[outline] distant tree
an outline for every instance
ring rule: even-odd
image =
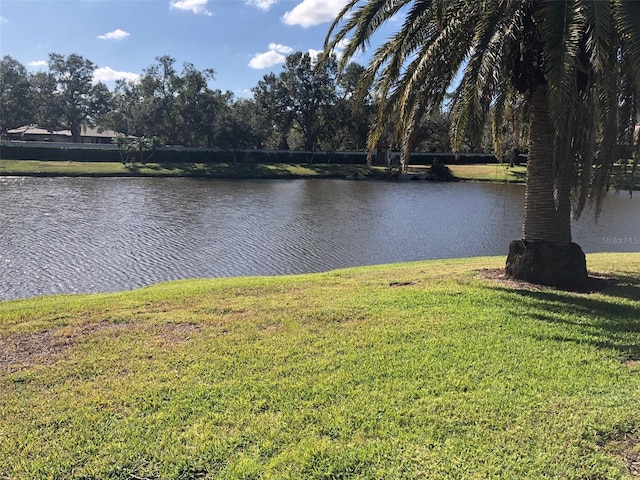
[[[105,125],[117,132],[121,132],[128,135],[141,136],[144,134],[144,123],[142,118],[143,100],[137,87],[136,83],[125,80],[117,80],[113,95],[111,111],[106,116],[105,121]]]
[[[254,99],[256,103],[257,113],[258,117],[266,127],[267,131],[267,143],[270,148],[274,148],[282,150],[289,150],[289,144],[288,139],[294,120],[295,113],[291,105],[290,94],[280,76],[271,73],[264,76],[252,90]]]
[[[156,147],[161,146],[161,141],[157,138],[147,138],[143,136],[138,138],[131,138],[119,132],[112,140],[112,143],[118,146],[121,162],[125,165],[128,163],[134,164],[138,161],[143,164],[149,161],[155,152]]]
[[[5,134],[8,129],[15,128],[26,124],[33,123],[34,119],[32,104],[32,89],[28,73],[25,67],[15,59],[7,55],[0,60],[0,135]]]
[[[302,138],[303,149],[311,152],[317,149],[318,144],[327,134],[331,124],[333,109],[336,99],[336,86],[335,81],[337,70],[335,62],[329,61],[318,67],[309,53],[297,53],[289,56],[286,60],[282,77],[290,96],[291,106],[294,113],[294,121],[293,128],[299,132]]]
[[[117,145],[121,161],[125,166],[127,162],[129,157],[129,148],[130,142],[128,138],[125,134],[119,133],[114,137],[112,139],[112,143]]]
[[[314,151],[328,136],[331,130],[336,101],[336,84],[337,66],[335,61],[328,61],[318,66],[315,59],[308,53],[297,52],[287,57],[281,73],[277,76],[270,74],[264,77],[253,90],[257,104],[262,109],[264,118],[272,123],[274,130],[280,137],[280,148],[288,148],[288,138],[296,138],[289,134],[293,131],[300,140],[300,147],[307,151]]]
[[[340,73],[337,79],[337,118],[343,123],[338,130],[342,135],[339,148],[346,150],[360,150],[366,147],[367,137],[370,126],[374,119],[375,112],[370,94],[366,94],[361,97],[358,96],[359,82],[366,69],[362,65],[352,62]]]
[[[31,84],[32,92],[31,103],[33,107],[33,111],[34,123],[43,128],[51,131],[61,129],[64,125],[61,120],[62,114],[62,106],[57,97],[57,83],[55,77],[48,72],[38,72],[31,76]]]
[[[451,151],[450,138],[449,134],[451,126],[451,122],[449,116],[443,112],[436,112],[423,118],[416,128],[415,141],[415,151],[430,152],[447,152]]]
[[[73,143],[80,142],[82,126],[88,124],[95,125],[100,118],[108,113],[111,107],[111,95],[107,87],[102,83],[93,84],[93,74],[96,66],[89,60],[77,54],[72,54],[67,57],[52,52],[49,56],[49,75],[55,82],[56,88],[53,94],[54,103],[51,110],[45,114],[52,120],[57,119],[60,123],[71,131]]]
[[[220,90],[214,91],[208,87],[208,81],[214,79],[214,71],[211,69],[197,70],[192,63],[185,63],[181,74],[176,80],[177,92],[175,98],[175,108],[178,113],[177,117],[181,128],[181,137],[179,141],[183,144],[196,146],[205,144],[211,146],[206,140],[217,115],[226,103],[226,99],[233,96],[229,93],[224,95]]]
[[[192,63],[185,63],[180,73],[175,67],[175,59],[167,55],[156,58],[156,62],[146,69],[138,82],[119,81],[114,92],[114,109],[109,116],[109,125],[114,129],[138,136],[160,137],[168,144],[190,146],[213,146],[215,120],[231,94],[212,89],[207,85],[215,77],[212,69],[197,70]]]
[[[180,138],[181,122],[178,118],[179,114],[176,107],[176,98],[178,94],[178,74],[174,67],[175,59],[166,55],[156,58],[156,63],[147,68],[137,84],[133,86],[135,93],[140,99],[138,114],[140,126],[144,135],[154,134],[161,137],[169,144],[181,144]]]
[[[214,147],[219,146],[218,125],[222,120],[229,104],[232,103],[234,97],[231,91],[223,92],[217,88],[216,90],[208,89],[199,96],[199,115],[197,121],[193,125],[193,145],[209,147]]]
[[[360,150],[366,146],[367,135],[372,118],[373,111],[370,97],[360,98],[356,95],[360,76],[365,68],[355,63],[350,63],[339,77],[333,70],[328,84],[334,89],[333,98],[322,107],[320,120],[322,121],[318,142],[319,148],[327,151],[348,150]]]
[[[147,138],[144,136],[131,141],[129,150],[131,154],[130,158],[133,164],[135,161],[136,155],[138,160],[143,164],[148,162],[155,152],[156,147],[161,146],[161,142],[157,137]]]
[[[233,153],[233,162],[237,164],[237,151],[241,149],[260,148],[263,138],[262,129],[256,128],[255,103],[252,99],[239,99],[227,104],[221,113],[216,123],[216,145],[222,148],[230,149]]]

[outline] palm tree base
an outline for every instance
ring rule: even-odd
[[[570,290],[581,290],[587,286],[588,278],[585,254],[577,243],[561,243],[538,241],[515,240],[510,243],[505,272],[508,278]]]

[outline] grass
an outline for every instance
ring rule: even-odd
[[[474,181],[512,183],[524,183],[526,178],[526,165],[517,165],[513,167],[509,167],[508,163],[500,164],[483,164],[461,165],[450,165],[448,166],[454,175],[461,180],[470,181]],[[612,190],[618,188],[622,190],[628,190],[631,185],[630,174],[624,176],[619,173],[616,167],[612,176]],[[634,190],[640,190],[640,179],[637,175],[633,187]]]
[[[247,163],[235,165],[224,163],[209,164],[197,163],[181,163],[167,164],[151,163],[126,166],[119,162],[83,162],[61,161],[11,160],[0,160],[0,175],[27,176],[144,176],[167,177],[195,177],[237,179],[281,179],[304,178],[343,178],[351,174],[358,174],[375,178],[387,178],[387,173],[385,167],[360,165],[332,164],[269,164]],[[456,179],[466,181],[524,183],[526,174],[526,165],[510,167],[506,163],[494,164],[448,165]],[[430,167],[422,166],[409,166],[409,173],[427,173]],[[628,182],[620,184],[622,189],[628,189]],[[640,182],[636,181],[634,189],[640,190]]]
[[[126,166],[118,162],[81,162],[59,161],[9,160],[0,160],[0,175],[51,176],[168,176],[176,177],[185,176],[224,178],[343,178],[347,175],[355,173],[377,177],[385,175],[384,167],[370,167],[363,165],[322,164],[246,164],[232,165],[224,163],[216,164],[186,164],[182,163],[170,164],[149,163],[144,165]],[[462,180],[478,181],[523,182],[526,166],[508,168],[507,164],[491,164],[489,165],[453,165],[449,166],[455,176]],[[409,170],[420,173],[428,172],[428,167],[413,166]]]
[[[507,162],[502,164],[483,164],[461,165],[450,165],[449,167],[454,175],[458,178],[469,181],[502,182],[515,183],[524,183],[526,174],[526,165],[510,167]]]
[[[252,178],[343,178],[349,174],[356,173],[365,174],[370,173],[375,174],[379,169],[362,165],[322,164],[242,164],[234,165],[223,163],[210,164],[194,163],[186,163],[164,164],[153,163],[130,165],[124,165],[119,162],[82,162],[60,161],[10,160],[0,160],[0,175],[33,176],[146,176],[169,177],[204,177],[237,179]]]
[[[497,163],[493,164],[446,165],[458,180],[467,181],[496,182],[509,183],[524,183],[526,174],[526,165],[522,165],[511,167],[506,163]],[[431,167],[415,165],[409,167],[409,173],[427,173]]]
[[[639,459],[640,404],[640,254],[589,254],[589,269],[615,278],[599,293],[583,294],[497,283],[480,275],[480,269],[502,267],[504,258],[448,260],[349,269],[311,275],[179,281],[116,294],[56,296],[0,303],[0,478],[153,479],[221,478],[226,479],[446,479],[501,478],[623,479],[631,474],[622,459]]]

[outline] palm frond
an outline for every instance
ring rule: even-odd
[[[456,98],[452,112],[453,121],[451,133],[451,139],[454,150],[459,149],[465,132],[477,140],[481,135],[491,106],[497,96],[508,86],[504,80],[507,75],[509,49],[511,40],[522,30],[522,2],[493,2],[482,14],[474,29],[475,36],[469,59],[461,83],[456,92]]]
[[[543,47],[543,64],[549,95],[549,112],[556,131],[552,178],[556,207],[559,201],[559,192],[564,188],[563,183],[566,179],[574,176],[575,159],[572,154],[572,138],[571,129],[574,121],[572,117],[579,106],[579,91],[576,74],[581,63],[579,56],[584,50],[581,45],[587,25],[581,2],[576,0],[541,2],[534,12],[534,17]]]
[[[403,111],[410,112],[414,110],[414,103],[424,103],[433,108],[439,107],[458,70],[465,59],[470,46],[473,31],[468,20],[472,20],[469,15],[464,15],[465,21],[451,21],[448,26],[439,32],[435,40],[429,43],[427,47],[415,53],[413,59],[406,67],[402,75],[396,83],[396,87],[399,93],[397,100],[401,106]],[[409,114],[401,114],[401,118],[408,118]]]
[[[595,0],[585,1],[583,10],[587,27],[585,44],[587,52],[589,56],[589,66],[597,74],[605,72],[612,60],[612,54],[614,53],[615,35],[615,29],[613,21],[613,14],[612,5],[609,1]]]
[[[461,22],[449,22],[444,29],[441,20],[442,11],[441,2],[430,2],[431,9],[424,8],[427,2],[419,8],[408,9],[402,29],[376,50],[365,73],[362,78],[360,96],[364,95],[364,89],[372,87],[379,102],[378,120],[371,131],[369,139],[370,147],[378,140],[390,120],[396,126],[394,139],[401,142],[403,137],[402,131],[412,131],[413,118],[419,120],[416,112],[425,110],[430,106],[439,105],[459,66],[464,60],[468,45],[460,44],[461,30],[473,31],[468,27],[473,24],[473,17],[466,14],[470,11],[469,5],[477,2],[458,2],[455,7],[467,7],[452,9],[458,12],[457,18],[466,20],[466,24]],[[471,33],[465,36],[471,38]]]
[[[574,170],[574,178],[572,188],[572,204],[573,214],[576,219],[581,215],[591,191],[592,170],[595,162],[602,162],[603,167],[609,162],[603,151],[599,156],[596,152],[596,137],[597,127],[596,108],[593,97],[595,92],[592,88],[582,93],[582,100],[576,103],[576,107],[573,113],[568,135],[571,139],[566,155],[571,161],[566,163]]]
[[[372,37],[379,27],[387,21],[412,0],[369,0],[358,8],[359,0],[351,0],[345,6],[334,21],[325,40],[325,54],[331,52],[342,40],[349,39],[341,56],[340,65],[342,69],[350,59],[358,52],[367,48]],[[346,20],[338,32],[333,35],[334,30],[342,20]],[[425,4],[431,4],[428,0]]]
[[[580,6],[580,2],[575,0],[555,1],[541,2],[539,7],[534,10],[534,17],[543,47],[543,66],[548,84],[550,113],[559,137],[565,137],[568,120],[568,116],[573,110],[576,100],[576,68],[579,63],[580,43],[586,27],[585,17]]]
[[[493,107],[491,126],[492,136],[492,140],[495,154],[499,161],[502,162],[504,150],[503,141],[503,132],[505,120],[505,114],[506,106],[513,94],[513,90],[510,88],[503,88],[498,94],[495,99]]]
[[[640,10],[638,2],[634,0],[617,0],[612,2],[616,29],[621,40],[622,46],[627,53],[626,57],[628,64],[636,85],[640,85]]]

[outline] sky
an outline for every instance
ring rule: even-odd
[[[49,53],[78,54],[92,61],[97,67],[94,78],[113,88],[116,78],[135,79],[160,56],[169,55],[174,58],[179,72],[185,62],[191,63],[198,69],[212,68],[216,73],[210,87],[225,91],[230,90],[238,97],[249,97],[253,87],[267,74],[280,72],[286,55],[299,51],[313,53],[321,50],[330,25],[347,0],[0,0],[0,56],[10,55],[31,71],[46,70]]]

